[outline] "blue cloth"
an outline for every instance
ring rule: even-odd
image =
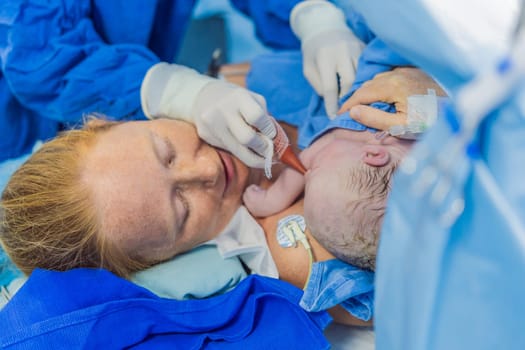
[[[511,272],[525,269],[523,238],[507,216],[512,210],[521,221],[522,231],[525,210],[523,177],[525,173],[525,166],[516,160],[521,158],[524,152],[525,119],[523,113],[523,100],[515,99],[485,122],[479,133],[481,158],[459,161],[450,175],[452,196],[440,207],[430,205],[429,193],[419,195],[412,185],[420,180],[429,165],[435,165],[434,156],[443,151],[444,141],[456,137],[443,118],[438,118],[436,124],[413,152],[417,170],[414,174],[397,172],[389,199],[377,257],[376,282],[376,313],[375,322],[377,347],[392,349],[462,349],[525,348],[525,337],[520,326],[525,322],[525,280]],[[452,207],[452,200],[458,196],[465,200],[465,209],[453,226],[445,226],[439,222],[440,214]],[[493,195],[494,191],[504,198],[510,210],[501,206]]]
[[[314,91],[305,78],[302,72],[302,55],[300,51],[283,51],[261,55],[253,59],[251,63],[251,68],[246,78],[246,84],[249,89],[258,93],[265,97],[269,113],[279,120],[298,127],[306,117],[307,107],[311,100]]]
[[[300,42],[292,31],[290,26],[289,19],[290,14],[293,7],[303,0],[268,0],[264,1],[256,0],[230,0],[235,7],[252,19],[255,25],[255,31],[257,36],[261,41],[265,45],[275,49],[285,49],[287,50],[300,48]]]
[[[345,16],[346,22],[348,26],[352,31],[363,43],[367,44],[375,38],[376,36],[370,29],[364,17],[356,10],[352,4],[345,0],[332,0],[330,1],[341,10],[342,10]]]
[[[326,312],[308,313],[297,305],[301,295],[301,291],[285,282],[259,276],[249,276],[234,289],[226,294],[208,299],[179,301],[160,298],[143,288],[103,270],[89,269],[77,269],[66,272],[56,272],[36,270],[8,304],[0,312],[0,347],[4,349],[56,349],[60,348],[121,349],[129,347],[144,349],[195,349],[200,348],[223,349],[267,349],[272,348],[295,349],[328,349],[329,345],[323,334],[323,330],[331,319]]]
[[[492,13],[489,8],[481,10],[467,6],[456,6],[452,3],[446,3],[441,6],[436,2],[429,5],[424,1],[418,0],[402,0],[398,1],[370,0],[366,1],[352,0],[338,0],[338,2],[347,4],[363,15],[371,30],[391,47],[436,79],[443,85],[446,90],[454,95],[465,82],[473,78],[475,72],[493,66],[506,53],[501,50],[504,36],[500,37],[497,43],[490,40],[502,33],[496,32],[489,39],[489,35],[478,37],[478,33],[487,33],[501,21],[507,22],[512,29],[516,19],[500,17],[490,18]],[[464,26],[446,25],[448,17],[452,17],[451,24],[458,20],[457,13],[463,13],[463,18],[469,17]],[[485,14],[486,18],[479,16],[480,11]],[[478,45],[475,50],[471,45]],[[433,10],[440,13],[432,13]],[[466,32],[462,31],[466,27]]]
[[[326,261],[318,262],[313,263],[311,275],[299,304],[307,311],[321,311],[339,305],[343,306],[349,313],[358,318],[367,321],[371,319],[373,315],[374,283],[374,273],[369,271],[362,270],[337,259],[334,259]]]
[[[139,92],[141,83],[147,69],[160,60],[172,62],[179,47],[195,1],[156,0],[145,3],[141,0],[112,1],[98,0],[39,1],[3,0],[0,9],[0,54],[1,62],[0,87],[0,161],[30,152],[35,140],[45,140],[54,136],[61,127],[78,125],[84,113],[99,112],[120,119],[145,119],[140,104]]]
[[[325,111],[323,99],[317,95],[303,76],[302,57],[300,51],[290,51],[263,55],[253,60],[250,72],[246,81],[248,88],[262,95],[266,98],[269,111],[276,119],[298,127],[298,144],[300,148],[305,148],[324,132],[337,127],[347,128],[353,130],[366,130],[375,131],[375,129],[367,128],[351,119],[347,113],[331,122]],[[397,66],[406,66],[412,64],[392,50],[383,42],[375,37],[363,51],[359,61],[355,80],[348,95],[341,98],[341,104],[365,82],[372,79],[376,74],[390,70]],[[388,112],[395,112],[395,106],[381,102],[374,102],[372,106]]]
[[[438,163],[434,160],[438,155],[451,156],[444,148],[448,140],[456,138],[449,114],[439,117],[433,127],[414,149],[411,155],[412,171],[401,171],[396,174],[388,203],[377,258],[375,320],[377,349],[525,349],[525,336],[521,327],[525,322],[525,280],[513,272],[525,270],[524,228],[525,206],[525,165],[521,160],[525,151],[525,82],[522,77],[520,83],[487,118],[477,131],[477,139],[469,149],[470,156],[455,162],[450,175],[450,195],[441,206],[431,205],[428,192],[417,191],[414,185],[422,179],[428,180],[430,172]],[[474,51],[470,40],[452,41],[442,19],[435,19],[450,12],[431,13],[429,3],[415,0],[386,1],[352,1],[365,16],[375,32],[432,75],[452,93],[451,100],[455,100],[456,94],[476,73],[486,68],[488,60],[503,56],[497,44],[485,41]],[[439,222],[440,215],[451,206],[453,197],[464,199],[464,209],[451,226]],[[474,11],[469,13],[467,23],[490,27],[490,23],[480,20]],[[467,10],[462,5],[457,10]],[[462,116],[458,116],[460,126]]]
[[[366,131],[376,132],[376,129],[368,127],[358,122],[351,118],[348,112],[341,114],[331,121],[326,114],[323,99],[314,94],[308,107],[308,114],[302,125],[301,124],[298,130],[298,146],[303,149],[307,147],[325,133],[333,129],[342,128],[357,131]]]

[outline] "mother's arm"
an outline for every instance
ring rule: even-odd
[[[264,218],[257,219],[259,223],[264,229],[268,245],[279,272],[280,279],[288,282],[302,289],[307,281],[310,261],[308,253],[304,247],[299,243],[296,247],[284,248],[279,245],[276,238],[276,232],[277,224],[280,219],[293,214],[304,215],[303,200],[301,199],[280,213]],[[372,321],[365,322],[352,316],[340,306],[337,306],[328,310],[335,322],[348,325],[357,326],[372,326]],[[316,241],[307,228],[305,232],[308,238],[314,257],[314,261],[322,261],[336,258]]]

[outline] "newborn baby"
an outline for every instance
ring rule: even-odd
[[[267,216],[287,208],[304,192],[304,217],[311,234],[329,251],[338,258],[348,263],[364,269],[374,270],[377,245],[391,177],[396,166],[412,145],[412,141],[402,140],[389,136],[379,139],[372,132],[341,129],[333,129],[319,138],[298,156],[308,170],[305,176],[290,168],[284,169],[278,179],[266,190],[254,185],[247,188],[243,196],[244,204],[255,217]]]

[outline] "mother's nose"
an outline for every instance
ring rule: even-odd
[[[211,159],[208,157],[196,157],[194,158],[181,160],[174,169],[174,180],[180,185],[190,185],[194,184],[206,187],[213,187],[219,182],[221,171],[220,163]]]

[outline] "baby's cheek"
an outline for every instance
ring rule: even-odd
[[[325,226],[327,222],[326,218],[330,217],[330,210],[331,204],[329,198],[323,194],[322,189],[315,181],[308,183],[305,189],[304,206],[304,214],[306,222],[308,226],[314,235],[318,233],[313,231],[325,230]]]
[[[324,246],[330,241],[341,239],[341,220],[340,216],[345,214],[343,214],[346,201],[341,192],[341,186],[332,178],[328,177],[332,181],[326,181],[327,177],[320,177],[318,176],[308,182],[305,189],[304,206],[304,214],[306,222],[313,236]]]

